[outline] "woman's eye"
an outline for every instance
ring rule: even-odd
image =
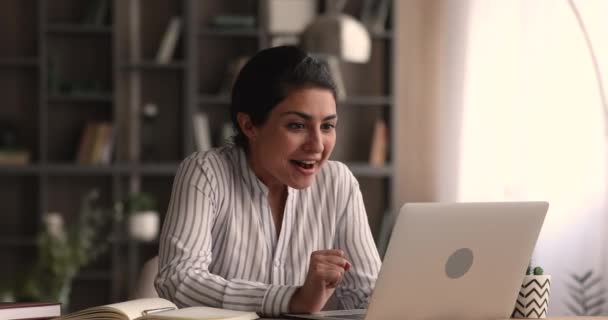
[[[326,124],[322,124],[321,128],[323,129],[321,130],[331,130],[335,128],[335,124],[329,123],[324,123]]]
[[[290,129],[301,129],[305,128],[305,125],[301,123],[290,123],[286,126]]]

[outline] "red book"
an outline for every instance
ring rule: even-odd
[[[9,303],[0,303],[0,319],[33,319],[57,317],[61,315],[61,304],[52,302],[14,302]]]

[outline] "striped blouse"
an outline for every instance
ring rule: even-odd
[[[334,294],[343,309],[364,308],[374,286],[381,263],[370,230],[358,182],[345,165],[335,161],[326,161],[310,187],[299,190],[289,187],[280,234],[276,232],[267,198],[268,190],[250,168],[244,151],[237,147],[224,147],[203,153],[195,153],[185,159],[177,171],[168,210],[161,232],[159,272],[155,284],[160,296],[173,301],[180,307],[202,305],[239,310],[248,310],[271,316],[287,312],[292,295],[305,281],[311,253],[318,250],[338,248],[343,250],[352,266],[346,273]]]

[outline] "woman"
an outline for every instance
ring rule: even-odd
[[[345,165],[328,159],[335,145],[337,120],[335,87],[325,66],[296,47],[284,46],[264,50],[255,55],[243,68],[236,80],[232,94],[231,119],[236,130],[235,145],[190,155],[181,165],[176,175],[171,200],[161,236],[159,274],[156,280],[156,287],[159,294],[180,306],[205,305],[229,309],[250,310],[270,316],[288,312],[296,313],[320,311],[334,293],[343,308],[365,308],[379,271],[380,261],[370,231],[362,198],[357,181]]]

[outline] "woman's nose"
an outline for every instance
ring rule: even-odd
[[[307,151],[312,152],[319,153],[323,151],[323,146],[322,133],[318,130],[311,130],[310,134],[308,136],[308,140],[306,144],[307,148]]]

